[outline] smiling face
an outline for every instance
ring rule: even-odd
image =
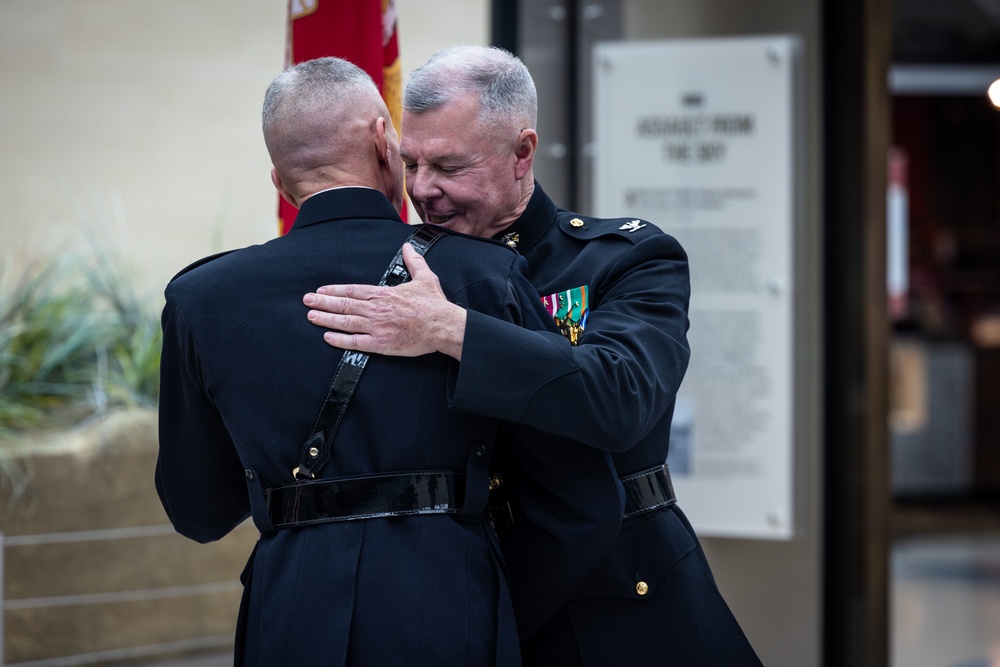
[[[524,210],[532,190],[531,164],[537,139],[533,129],[508,128],[498,129],[488,127],[478,119],[479,102],[476,96],[467,93],[438,108],[417,114],[404,111],[400,151],[405,166],[406,188],[415,209],[424,221],[466,234],[491,237],[511,225]]]

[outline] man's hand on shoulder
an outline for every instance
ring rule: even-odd
[[[463,308],[448,301],[441,289],[439,281],[422,256],[407,243],[403,248],[403,259],[413,280],[394,287],[383,287],[368,285],[328,285],[304,296],[303,301],[310,309],[307,315],[309,322],[331,330],[324,333],[326,342],[337,348],[387,355],[413,357],[439,351],[460,361],[467,313]]]

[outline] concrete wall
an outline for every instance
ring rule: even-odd
[[[259,116],[264,90],[283,65],[286,0],[170,0],[3,0],[0,9],[0,262],[11,267],[41,253],[68,252],[95,238],[127,256],[139,283],[157,299],[166,281],[188,262],[213,252],[265,241],[275,236],[277,199],[269,178],[270,164],[260,135]],[[436,49],[454,42],[485,43],[488,39],[489,4],[487,0],[399,0],[399,36],[404,76]]]

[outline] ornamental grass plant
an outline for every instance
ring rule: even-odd
[[[155,406],[157,398],[161,335],[155,310],[139,299],[134,290],[132,278],[106,253],[95,249],[88,254],[69,254],[38,261],[21,270],[6,268],[0,273],[0,446],[16,432],[31,429],[67,428],[119,405]]]

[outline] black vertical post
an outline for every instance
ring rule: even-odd
[[[882,667],[888,663],[889,462],[887,425],[888,337],[885,266],[885,201],[890,118],[887,85],[890,41],[889,0],[826,0],[823,6],[825,301],[825,448],[824,571],[824,664],[830,667]]]
[[[518,23],[519,15],[518,6],[519,0],[491,0],[491,45],[502,48],[516,55],[519,51],[519,36]]]

